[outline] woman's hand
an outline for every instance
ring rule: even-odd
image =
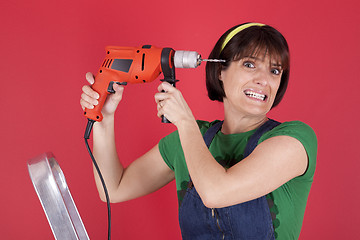
[[[157,112],[158,117],[164,116],[172,123],[179,128],[181,124],[186,123],[195,123],[196,125],[195,119],[190,109],[182,95],[180,91],[167,82],[164,82],[159,85],[158,90],[160,92],[155,94],[155,99],[157,106],[158,114]]]
[[[113,115],[120,101],[121,101],[124,89],[124,86],[119,85],[114,83],[113,88],[116,92],[114,94],[110,94],[104,104],[102,109],[102,113],[104,117],[106,116]],[[83,110],[85,110],[85,108],[89,109],[93,109],[98,103],[99,94],[95,91],[88,85],[84,85],[82,88],[83,93],[81,95],[80,103]],[[88,72],[87,74],[86,72],[86,80],[91,84],[95,83],[94,82],[94,77],[92,73]]]

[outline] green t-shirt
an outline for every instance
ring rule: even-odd
[[[274,204],[270,209],[271,213],[277,217],[273,219],[276,239],[298,239],[301,228],[308,196],[313,180],[316,165],[317,145],[317,139],[313,130],[307,125],[299,121],[293,121],[289,122],[285,122],[264,134],[259,140],[258,144],[272,137],[282,135],[290,136],[299,140],[304,147],[307,153],[309,162],[306,172],[302,175],[292,179],[266,196],[272,200]],[[188,187],[189,175],[183,152],[177,130],[160,140],[159,145],[159,150],[166,164],[174,171],[179,203],[179,207]],[[256,130],[252,130],[244,133],[224,135],[220,130],[215,136],[211,144],[209,149],[215,159],[223,166],[228,168],[235,164],[243,159],[243,154],[248,140]],[[198,121],[198,123],[201,133],[204,134],[208,128],[217,122],[217,120],[212,122]]]

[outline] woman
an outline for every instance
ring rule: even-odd
[[[159,117],[164,116],[177,127],[177,131],[165,137],[151,150],[124,169],[117,156],[114,137],[114,112],[122,97],[123,87],[115,84],[113,89],[117,92],[109,97],[102,111],[104,117],[103,121],[94,125],[94,153],[105,179],[112,202],[121,202],[148,194],[164,186],[175,178],[178,192],[180,225],[183,239],[297,239],[300,233],[305,208],[315,169],[317,146],[316,136],[311,128],[302,122],[296,121],[280,123],[267,118],[267,113],[280,102],[286,90],[289,74],[289,51],[285,38],[275,29],[267,25],[256,23],[246,23],[229,29],[217,42],[209,58],[224,59],[225,63],[208,63],[206,67],[206,80],[209,98],[224,103],[224,120],[210,122],[196,121],[180,91],[165,82],[161,84],[155,97]],[[98,94],[88,86],[84,86],[81,101],[82,108],[92,108],[97,102]],[[101,197],[105,198],[100,181],[95,173],[96,184]],[[86,76],[90,84],[95,80],[89,72]]]

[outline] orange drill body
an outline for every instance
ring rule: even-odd
[[[169,48],[159,48],[149,45],[145,45],[141,47],[124,47],[110,46],[106,47],[106,57],[95,78],[95,81],[92,87],[100,96],[98,100],[99,103],[92,109],[85,109],[84,114],[86,117],[95,121],[101,121],[103,117],[101,111],[107,97],[110,93],[112,88],[112,83],[114,82],[125,85],[128,83],[144,83],[154,81],[159,76],[162,71],[167,72],[170,70],[174,73],[174,66],[173,62],[174,50],[170,49],[170,51],[162,51]],[[170,68],[168,69],[163,69],[164,68]]]

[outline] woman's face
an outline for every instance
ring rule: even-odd
[[[261,55],[261,54],[255,57],[247,57],[243,58],[238,61],[232,61],[227,69],[222,71],[219,78],[223,83],[224,90],[226,95],[224,98],[224,103],[228,110],[235,111],[242,114],[253,116],[265,116],[272,106],[278,89],[280,84],[282,74],[282,70],[281,66],[267,55]]]

